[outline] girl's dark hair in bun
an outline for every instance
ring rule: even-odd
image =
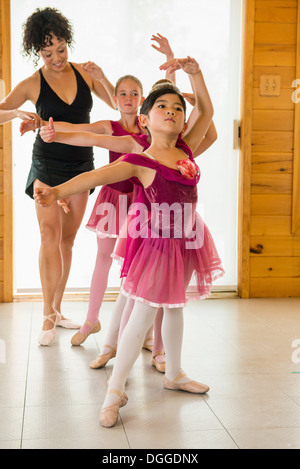
[[[160,84],[154,85],[150,93],[147,98],[143,102],[140,110],[140,114],[148,115],[153,106],[157,99],[163,95],[168,94],[176,94],[179,98],[182,104],[184,112],[186,116],[186,103],[180,91],[176,86],[169,83],[162,83]]]

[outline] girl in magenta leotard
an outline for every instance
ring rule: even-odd
[[[128,180],[103,186],[98,195],[86,227],[97,233],[97,253],[94,270],[91,282],[88,311],[85,322],[71,340],[72,345],[81,345],[90,334],[98,332],[101,328],[99,320],[99,312],[107,285],[108,276],[112,261],[112,255],[119,232],[118,224],[111,230],[111,223],[107,223],[110,229],[100,232],[98,228],[103,217],[99,210],[103,204],[112,204],[118,214],[119,210],[119,200],[125,201],[125,213],[132,202],[133,190],[133,183]],[[119,121],[105,120],[98,121],[91,124],[73,124],[66,122],[55,122],[55,129],[69,136],[74,132],[88,131],[105,136],[114,136],[118,137],[133,136],[142,152],[144,145],[149,146],[146,136],[139,125],[137,114],[143,98],[143,88],[140,80],[130,74],[119,78],[116,84],[112,101],[120,113]],[[102,82],[103,73],[100,67],[89,61],[85,66],[86,72],[95,80]],[[122,153],[109,147],[109,163],[112,163],[120,157]],[[25,122],[21,127],[22,133],[31,129],[32,122]],[[67,213],[68,211],[67,200],[59,202]],[[49,122],[43,122],[44,126]],[[40,133],[43,137],[43,129]]]
[[[110,123],[110,121],[101,121],[85,126],[71,126],[64,123],[55,123],[55,127],[58,131],[53,138],[54,129],[49,131],[49,127],[42,127],[41,134],[46,142],[57,141],[84,146],[95,145],[113,150],[109,153],[113,155],[120,155],[120,151],[142,151],[150,146],[150,137],[144,134],[138,133],[137,135],[127,134],[123,128],[118,132],[124,136],[116,138],[100,135],[96,136],[88,132],[81,133],[80,130],[92,130],[96,133],[104,131],[104,122]],[[109,324],[101,354],[90,363],[91,368],[102,368],[116,353],[116,346],[127,323],[134,305],[134,300],[120,292]],[[161,327],[163,316],[163,309],[159,308],[154,323],[154,333],[153,344],[151,348],[152,327],[147,333],[142,347],[152,349],[152,365],[160,372],[165,372],[165,363],[164,350],[161,332]],[[104,186],[100,192],[94,207],[93,213],[87,226],[95,231],[101,236],[107,236],[107,230],[99,232],[101,218],[96,212],[96,208],[105,201],[117,206],[119,201],[118,196],[123,194],[114,190],[110,190],[110,186]],[[127,242],[126,235],[119,238],[113,257],[120,258],[122,265],[122,278],[126,277],[130,263],[128,258],[124,264]],[[216,140],[216,131],[212,121],[205,136],[195,151],[196,156],[201,154]],[[97,302],[99,306],[92,309],[97,317],[103,296],[100,283],[100,299],[98,290],[99,284],[93,280],[91,287],[91,295],[95,297],[94,307]],[[143,192],[136,185],[135,196],[136,202],[148,203]],[[128,249],[131,254],[136,251],[141,241],[140,237],[133,243],[128,245]],[[100,280],[96,271],[102,267],[100,262],[96,262],[95,268],[94,279]],[[72,340],[74,342],[78,338],[80,344],[82,339],[81,334],[76,334]],[[164,79],[164,83],[159,83],[155,86],[169,86]],[[62,133],[61,130],[67,130],[69,133]],[[114,230],[111,237],[116,238]],[[115,211],[116,215],[116,221],[118,221],[118,215]],[[76,133],[69,132],[76,129]],[[92,332],[97,331],[96,326]],[[105,274],[102,278],[106,281]],[[107,133],[111,130],[109,126]],[[111,161],[115,160],[112,156]]]
[[[83,343],[90,334],[100,331],[99,312],[107,285],[108,275],[113,260],[111,256],[115,246],[119,233],[119,228],[118,223],[113,226],[108,219],[107,230],[100,232],[99,228],[101,220],[104,216],[104,212],[100,213],[100,209],[103,204],[112,204],[115,208],[117,216],[119,213],[119,200],[126,202],[124,208],[126,212],[132,202],[133,190],[133,184],[129,181],[122,181],[117,183],[103,186],[100,191],[89,219],[86,227],[97,234],[97,253],[94,270],[91,282],[88,311],[86,319],[84,324],[78,332],[73,336],[71,341],[72,345],[79,345]],[[143,91],[141,82],[134,77],[128,75],[118,80],[115,91],[115,95],[116,105],[122,115],[120,121],[105,121],[106,135],[118,136],[133,135],[140,136],[145,135],[139,126],[137,115],[143,96]],[[119,152],[109,151],[109,162],[112,163],[122,155]],[[119,215],[115,219],[119,221]]]
[[[183,330],[183,307],[187,300],[185,292],[193,275],[196,281],[190,297],[199,298],[208,296],[213,279],[223,274],[223,268],[209,231],[195,211],[197,196],[196,185],[200,177],[199,171],[188,148],[195,150],[205,134],[213,116],[213,107],[197,62],[189,57],[185,59],[175,59],[164,66],[173,69],[181,68],[188,73],[196,98],[196,105],[201,112],[184,140],[185,144],[179,148],[175,145],[184,126],[185,116],[185,102],[181,95],[168,88],[150,94],[143,104],[140,119],[151,135],[151,144],[146,154],[127,154],[111,169],[110,165],[79,176],[59,186],[52,188],[36,188],[35,195],[37,202],[46,207],[50,205],[56,200],[92,187],[131,178],[134,183],[142,185],[146,196],[151,205],[151,219],[147,227],[149,235],[143,239],[141,248],[130,261],[130,266],[123,287],[124,292],[135,299],[135,306],[119,343],[113,372],[108,384],[107,393],[100,414],[100,422],[102,426],[111,427],[117,422],[119,408],[126,404],[128,399],[125,393],[126,380],[140,352],[146,332],[154,320],[158,307],[164,306],[164,315],[162,331],[166,357],[166,369],[163,385],[165,389],[180,390],[195,393],[204,393],[210,390],[208,386],[191,379],[181,370],[181,350]],[[171,208],[175,211],[166,226],[157,208],[163,201],[167,211]],[[176,216],[180,215],[180,207],[183,222],[178,223]]]
[[[73,336],[71,341],[72,345],[81,345],[90,334],[100,331],[99,312],[107,285],[109,271],[112,263],[112,256],[120,228],[117,222],[113,228],[108,219],[108,230],[101,232],[97,228],[103,216],[99,214],[99,208],[105,204],[112,204],[115,208],[116,220],[118,221],[120,195],[123,201],[127,199],[127,209],[133,201],[133,184],[129,181],[121,181],[121,182],[104,186],[101,190],[94,205],[92,213],[86,227],[97,233],[97,255],[93,274],[91,282],[88,311],[85,322],[78,332]],[[118,80],[115,88],[114,103],[121,115],[120,121],[100,121],[103,128],[99,131],[99,122],[94,130],[91,126],[88,130],[115,136],[124,136],[129,135],[137,137],[137,142],[144,147],[149,145],[148,141],[139,138],[145,136],[139,125],[137,114],[143,98],[143,88],[141,82],[135,76],[127,75]],[[153,44],[154,48],[166,56],[167,61],[174,57],[173,52],[166,37],[159,35],[152,35],[152,40],[156,41],[157,45]],[[94,63],[88,63],[86,68],[92,77],[101,79],[102,71]],[[109,151],[109,162],[111,163],[121,156],[120,152]],[[103,348],[103,353],[111,352],[114,356],[114,350],[109,345]],[[149,330],[148,338],[152,337],[152,330]],[[110,343],[112,340],[109,336],[106,341]],[[114,329],[118,330],[118,324],[115,324]]]
[[[88,312],[85,323],[73,337],[71,341],[72,345],[81,345],[90,334],[100,331],[99,312],[107,284],[108,275],[112,260],[111,255],[120,231],[117,223],[114,229],[99,231],[100,222],[103,217],[98,209],[105,204],[112,204],[115,208],[118,222],[119,205],[120,195],[128,208],[132,200],[133,184],[129,181],[103,186],[94,205],[91,216],[86,227],[97,233],[97,243],[98,247],[96,261],[90,289],[90,298]],[[116,108],[120,110],[121,116],[120,121],[100,121],[84,126],[67,124],[63,122],[56,122],[56,131],[86,131],[115,136],[132,136],[136,141],[136,149],[140,151],[149,146],[148,136],[143,133],[138,124],[137,112],[143,95],[142,84],[137,78],[127,75],[119,79],[115,88],[115,94],[112,99]],[[92,367],[97,368],[103,366],[103,354],[106,362],[114,355],[117,338],[119,334],[120,315],[126,305],[129,313],[133,306],[133,302],[120,295],[114,312],[115,320],[110,322],[100,360],[93,361]],[[164,367],[163,363],[159,365],[157,359],[164,363],[163,348],[160,331],[160,326],[159,322],[153,345],[153,363],[160,367]],[[151,45],[157,50],[164,54],[167,60],[171,59],[174,55],[167,39],[159,34],[152,36],[152,40],[157,42],[158,46]],[[85,70],[90,74],[92,78],[101,81],[105,85],[104,75],[101,69],[94,63],[88,61],[85,65]],[[110,149],[109,156],[110,163],[114,161],[121,155],[122,139],[119,139],[118,151],[112,151],[110,146],[105,146]],[[152,328],[150,328],[145,338],[145,346],[152,348]],[[166,73],[169,80],[174,80],[175,75]],[[30,129],[30,124],[28,129],[22,128],[23,132]],[[108,221],[108,228],[112,225]]]

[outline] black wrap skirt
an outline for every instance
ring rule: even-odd
[[[80,162],[63,162],[59,160],[33,159],[27,180],[25,191],[27,195],[33,198],[33,184],[36,179],[52,187],[63,183],[84,172],[90,171],[94,169],[94,164],[92,160]],[[91,189],[90,194],[95,190]]]

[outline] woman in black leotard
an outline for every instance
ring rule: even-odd
[[[82,172],[93,169],[93,151],[92,147],[81,147],[57,144],[49,145],[42,140],[38,131],[33,148],[32,163],[26,186],[26,193],[33,199],[33,183],[37,179],[50,186],[56,185],[58,180],[66,180]],[[37,113],[41,119],[48,121],[54,115],[61,120],[74,124],[85,123],[90,123],[90,112],[93,104],[90,89],[83,77],[77,70],[74,65],[70,63],[76,78],[76,83],[77,93],[72,103],[65,102],[50,86],[44,76],[42,69],[39,69],[40,79],[40,93],[37,101],[35,105]]]
[[[0,125],[17,117],[24,119],[34,119],[36,129],[40,127],[41,121],[55,116],[57,120],[75,123],[89,123],[92,104],[92,92],[112,107],[109,93],[113,94],[113,87],[103,74],[103,81],[93,80],[81,65],[68,63],[68,48],[72,43],[72,29],[68,20],[55,8],[36,9],[24,25],[23,47],[26,54],[34,56],[35,60],[40,57],[43,61],[43,66],[31,76],[20,82],[0,104]],[[70,211],[67,215],[58,204],[44,211],[36,203],[36,210],[41,236],[41,243],[39,264],[44,303],[44,316],[43,327],[38,340],[41,345],[49,345],[55,339],[55,326],[78,328],[73,322],[61,316],[61,303],[71,264],[73,242],[83,217],[88,197],[88,192],[71,197],[68,206]],[[93,169],[93,149],[57,144],[49,145],[43,142],[38,133],[33,148],[32,162],[26,186],[26,192],[31,198],[35,185],[53,186],[66,181],[80,173]],[[37,114],[18,110],[28,99],[36,106]]]

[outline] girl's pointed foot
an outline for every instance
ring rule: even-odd
[[[126,393],[123,393],[123,395],[120,391],[114,390],[110,390],[109,393],[114,393],[118,395],[119,399],[113,404],[105,408],[102,408],[100,412],[99,419],[101,426],[108,428],[112,427],[116,424],[118,419],[119,409],[127,404],[128,400]]]
[[[165,367],[166,363],[165,360],[165,356],[163,352],[158,352],[153,356],[152,361],[152,366],[154,366],[158,372],[165,373]]]
[[[210,389],[208,385],[192,380],[181,382],[179,381],[185,376],[185,372],[181,372],[174,380],[171,381],[165,377],[164,376],[163,385],[165,389],[175,390],[179,390],[188,392],[192,393],[203,394],[207,393]]]
[[[147,338],[144,341],[142,348],[148,350],[152,352],[153,346],[153,338],[151,337]]]
[[[101,329],[101,325],[99,321],[95,323],[89,322],[91,321],[86,321],[84,325],[88,325],[89,327],[88,331],[84,334],[79,331],[73,336],[71,340],[71,344],[74,346],[79,346],[83,343],[84,343],[88,336],[95,333],[99,332]]]
[[[98,369],[103,367],[107,364],[110,359],[115,357],[116,355],[116,348],[109,345],[104,345],[103,349],[104,348],[108,348],[110,349],[108,353],[102,354],[90,363],[90,368],[94,369]]]

